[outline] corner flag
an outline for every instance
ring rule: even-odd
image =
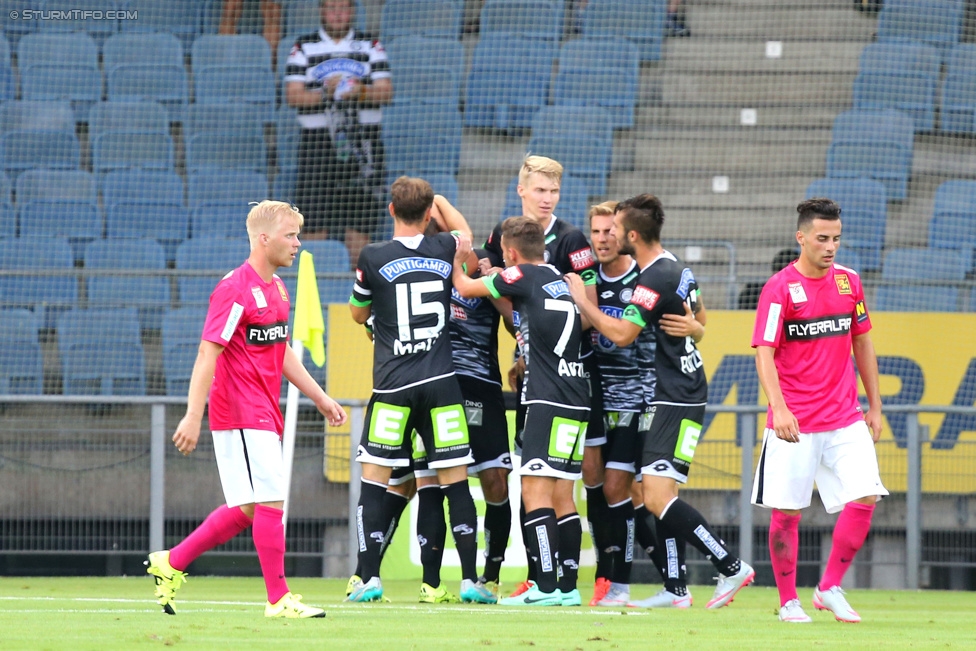
[[[312,254],[306,251],[301,251],[299,259],[299,263],[294,324],[294,338],[302,343],[308,349],[312,360],[318,367],[322,367],[325,361],[325,349],[323,340],[325,329],[323,314],[314,268],[314,263]]]

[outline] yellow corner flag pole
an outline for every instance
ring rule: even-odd
[[[303,357],[304,348],[308,348],[312,361],[319,367],[323,366],[325,359],[324,337],[325,327],[321,303],[315,273],[313,255],[306,251],[302,251],[299,257],[297,290],[295,299],[295,313],[292,337],[292,347],[300,361]],[[283,451],[285,490],[285,497],[283,521],[287,525],[290,489],[293,467],[299,396],[298,388],[289,382],[287,395],[283,439]]]

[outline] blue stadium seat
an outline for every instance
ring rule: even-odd
[[[931,131],[934,127],[935,97],[941,66],[940,54],[934,47],[918,43],[873,43],[866,46],[861,55],[858,75],[853,86],[853,105],[855,109],[898,109],[913,116],[916,131]]]
[[[20,231],[21,237],[44,236],[67,237],[71,243],[76,262],[81,261],[87,243],[102,236],[103,220],[98,204],[95,182],[91,174],[80,170],[63,171],[45,170],[28,170],[17,178],[17,205],[22,216]]]
[[[42,8],[46,11],[71,9],[91,13],[68,14],[62,19],[56,19],[54,14],[50,19],[38,21],[37,32],[45,33],[84,32],[101,46],[109,36],[117,32],[119,27],[117,20],[109,20],[104,16],[105,12],[116,9],[116,2],[101,0],[72,0],[68,1],[48,0],[42,0]]]
[[[295,109],[283,105],[277,112],[276,125],[277,172],[273,184],[273,196],[278,200],[294,202],[295,194],[295,185],[297,177],[297,153],[301,135],[301,128],[297,120],[297,113]]]
[[[0,101],[16,100],[16,76],[12,68],[10,46],[6,38],[0,34]]]
[[[187,396],[192,370],[199,348],[207,311],[205,307],[184,307],[167,310],[162,318],[161,331],[162,355],[167,395]]]
[[[588,233],[589,229],[588,225],[587,214],[589,208],[587,184],[583,181],[569,174],[563,174],[560,186],[560,200],[554,213],[560,218]],[[500,219],[523,214],[521,200],[517,193],[518,177],[516,177],[509,183],[506,193],[506,201]]]
[[[431,185],[435,193],[442,195],[454,206],[458,206],[458,200],[459,190],[456,178],[452,175],[440,173],[428,173],[423,177]]]
[[[98,103],[92,108],[89,124],[89,132],[95,136],[114,131],[129,132],[151,132],[169,135],[169,119],[166,111],[161,104],[155,101],[107,101]]]
[[[0,173],[0,202],[11,203],[13,199],[12,191],[13,185],[9,177],[5,173]]]
[[[168,32],[180,39],[184,47],[188,47],[202,32],[202,12],[212,3],[208,2],[200,2],[164,0],[120,0],[120,9],[138,12],[138,20],[120,20],[120,31],[125,32]]]
[[[558,70],[553,89],[553,104],[561,106],[597,106],[606,109],[610,115],[614,128],[633,128],[639,78],[639,54],[636,45],[624,41],[616,42],[611,50],[604,38],[584,38],[565,43],[561,48],[558,63]]]
[[[0,269],[11,270],[62,270],[64,275],[13,276],[0,278],[0,306],[25,307],[33,310],[44,328],[53,328],[56,316],[61,311],[78,305],[78,282],[73,273],[74,260],[69,242],[65,238],[33,237],[28,239],[12,238],[0,240]]]
[[[269,198],[267,177],[263,174],[245,171],[206,171],[190,175],[188,179],[188,203],[190,211],[191,237],[239,237],[245,233],[245,223],[251,202],[264,200]]]
[[[191,51],[191,63],[193,71],[195,102],[205,104],[252,104],[263,109],[265,121],[272,121],[276,101],[275,80],[271,64],[271,51],[269,45],[262,37],[251,34],[202,36],[193,43]]]
[[[835,264],[846,267],[853,270],[858,273],[863,272],[863,266],[861,258],[857,250],[849,247],[843,242],[841,247],[837,252],[835,256]]]
[[[153,170],[174,170],[174,144],[169,135],[153,132],[129,132],[113,131],[96,136],[93,145],[93,170],[99,177],[114,170],[136,169]]]
[[[666,11],[666,0],[590,0],[583,12],[582,34],[587,37],[601,37],[614,44],[619,38],[625,38],[635,43],[639,48],[642,61],[657,61],[661,59]]]
[[[962,0],[886,0],[879,17],[877,37],[879,41],[901,40],[905,39],[923,42],[945,48],[957,43],[959,39],[965,4]]]
[[[481,36],[498,33],[517,34],[527,39],[545,39],[558,41],[562,37],[565,7],[565,2],[561,0],[487,0],[481,10],[479,26]]]
[[[0,133],[7,133],[12,131],[23,130],[65,131],[74,134],[75,124],[72,110],[70,104],[65,101],[48,102],[44,101],[11,101],[0,104]]]
[[[834,121],[832,140],[827,153],[826,171],[828,177],[845,178],[869,177],[884,183],[888,200],[900,201],[906,198],[914,145],[914,122],[910,116],[895,110],[854,110],[841,113]]]
[[[60,315],[57,326],[58,347],[63,369],[63,394],[68,395],[146,395],[146,389],[144,356],[137,313],[135,308],[103,309],[73,310]]]
[[[529,127],[534,114],[548,102],[550,83],[557,45],[554,41],[518,39],[505,34],[486,34],[480,38],[475,48],[466,85],[464,122],[465,126],[505,129]]]
[[[106,217],[106,238],[119,238],[146,237],[158,240],[163,245],[167,261],[175,259],[176,247],[188,237],[189,219],[184,200],[184,190],[182,178],[172,171],[134,169],[113,171],[106,175],[101,185]]]
[[[974,253],[976,253],[976,181],[968,180],[949,180],[940,185],[935,196],[933,216],[929,222],[928,243],[930,247],[938,249],[956,249],[962,252],[969,265],[966,272],[974,269]]]
[[[459,166],[462,130],[460,113],[456,107],[440,104],[431,104],[420,107],[408,104],[394,104],[384,109],[382,132],[388,176],[394,178],[404,171],[411,170],[421,174],[435,172],[456,175]]]
[[[386,0],[382,7],[380,31],[381,38],[385,41],[391,41],[402,36],[415,35],[456,40],[460,37],[463,4],[457,0]]]
[[[932,311],[954,312],[959,310],[959,288],[951,283],[964,280],[969,263],[962,253],[952,250],[924,248],[920,249],[899,248],[886,251],[882,271],[882,281],[893,281],[878,287],[874,309],[885,311],[927,312]],[[918,281],[927,282],[927,284],[909,284]]]
[[[40,395],[43,391],[43,357],[39,339],[40,322],[37,315],[26,309],[16,308],[12,309],[0,309],[0,329],[4,334],[4,344],[0,349],[0,394]]]
[[[79,142],[73,132],[36,130],[20,130],[6,133],[0,136],[0,168],[13,177],[27,169],[79,169],[81,154]]]
[[[0,202],[0,239],[5,238],[12,238],[17,236],[17,214],[16,209],[7,199]]]
[[[946,76],[943,85],[940,108],[941,114],[941,129],[946,132],[955,133],[976,133],[976,44],[957,44],[949,54]]]
[[[878,181],[866,178],[848,179],[826,178],[813,181],[808,187],[805,198],[826,197],[835,200],[842,209],[842,250],[853,250],[857,255],[861,265],[858,270],[875,271],[881,268],[881,257],[884,246],[887,217],[887,207],[885,187]]]
[[[161,275],[150,276],[134,274],[130,271],[163,271],[166,267],[164,248],[155,240],[147,238],[117,238],[96,240],[90,243],[85,250],[84,263],[86,269],[98,269],[127,270],[116,275],[110,276],[95,275],[87,279],[88,302],[92,308],[117,307],[134,307],[138,309],[140,325],[142,329],[156,329],[160,327],[163,313],[170,305],[170,279]]]
[[[104,67],[107,85],[107,98],[112,101],[156,101],[164,106],[171,121],[177,122],[182,120],[183,113],[189,101],[189,84],[184,62],[182,45],[176,37],[167,33],[124,33],[111,36],[106,42],[104,48]],[[152,52],[152,60],[148,61],[144,56],[147,51]]]
[[[250,171],[267,174],[267,150],[263,130],[264,110],[260,107],[244,105],[218,105],[192,104],[185,113],[184,134],[186,141],[186,168],[192,174],[200,171],[221,169]]]
[[[302,244],[302,249],[312,254],[317,277],[323,274],[342,274],[342,276],[319,278],[317,280],[321,302],[325,304],[336,303],[348,303],[355,277],[350,271],[350,258],[347,250],[341,242],[334,240],[304,240]],[[297,260],[291,268],[280,268],[277,272],[287,287],[293,306],[296,300],[298,264]]]
[[[532,120],[532,135],[529,142],[528,151],[560,161],[566,172],[584,181],[590,196],[605,194],[607,177],[610,171],[613,137],[611,117],[604,109],[597,107],[579,107],[549,106],[541,109]]]
[[[191,272],[207,271],[204,275],[191,273],[178,278],[178,289],[179,301],[182,306],[208,306],[210,295],[217,283],[224,275],[240,266],[249,256],[249,244],[246,236],[230,239],[207,238],[186,240],[177,248],[175,269]]]
[[[88,120],[88,112],[93,104],[102,98],[103,78],[98,62],[98,48],[94,40],[85,33],[56,34],[52,33],[27,34],[18,44],[18,58],[23,96],[25,100],[53,101],[66,100],[71,102],[75,120],[83,122]]]
[[[322,24],[321,13],[321,0],[284,0],[284,23],[285,27],[284,34],[305,34],[318,31]],[[353,25],[357,32],[364,34],[367,30],[367,12],[362,0],[355,0],[356,12]]]
[[[460,89],[464,63],[464,48],[460,42],[414,36],[405,36],[396,40],[386,49],[394,82],[394,102],[445,103],[456,106],[460,96]]]

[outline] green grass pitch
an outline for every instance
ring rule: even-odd
[[[191,576],[179,595],[177,616],[165,616],[152,598],[153,583],[149,577],[103,578],[0,578],[0,650],[64,649],[73,651],[123,649],[311,649],[372,651],[493,649],[594,651],[598,650],[697,649],[915,649],[976,648],[976,593],[854,590],[848,598],[865,620],[857,625],[837,623],[829,613],[812,611],[809,589],[801,589],[801,597],[815,622],[811,625],[786,625],[776,619],[778,601],[775,589],[751,586],[740,593],[731,607],[709,612],[703,607],[713,592],[710,586],[692,586],[696,606],[688,611],[578,608],[521,608],[469,605],[426,605],[415,602],[420,581],[391,581],[384,585],[390,604],[342,604],[345,581],[304,578],[290,579],[290,588],[303,594],[306,602],[327,608],[327,618],[311,620],[265,620],[263,616],[263,584],[259,579]],[[657,586],[633,586],[634,597],[647,597]],[[593,584],[580,584],[586,598]]]

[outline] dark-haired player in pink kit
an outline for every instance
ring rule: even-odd
[[[754,481],[752,503],[772,509],[769,537],[770,555],[781,602],[780,621],[796,623],[810,622],[797,597],[796,576],[800,509],[809,506],[815,481],[827,513],[840,513],[834,529],[832,547],[823,576],[813,594],[814,608],[831,611],[839,622],[859,622],[861,618],[849,605],[839,584],[867,535],[876,502],[888,492],[881,483],[875,449],[882,427],[878,364],[869,332],[871,325],[860,280],[855,271],[833,263],[841,238],[840,206],[828,199],[816,198],[799,203],[796,239],[802,250],[798,260],[773,276],[761,291],[752,341],[759,377],[769,403],[763,446]],[[868,401],[868,412],[862,413],[851,355],[852,350]]]
[[[167,614],[175,614],[175,593],[186,580],[186,569],[195,558],[250,528],[267,590],[266,618],[324,618],[324,610],[303,604],[300,595],[290,593],[284,574],[285,541],[282,512],[286,490],[281,442],[284,421],[278,404],[282,374],[312,400],[331,426],[342,424],[347,419],[344,411],[308,373],[297,354],[288,345],[289,296],[275,270],[292,265],[300,245],[298,234],[305,218],[293,207],[285,202],[263,201],[251,208],[246,223],[251,249],[248,259],[219,282],[211,295],[198,355],[191,375],[186,413],[172,438],[177,449],[186,456],[196,448],[209,394],[209,416],[216,459],[226,504],[213,511],[199,527],[172,549],[150,553],[146,571],[156,579],[156,598]]]

